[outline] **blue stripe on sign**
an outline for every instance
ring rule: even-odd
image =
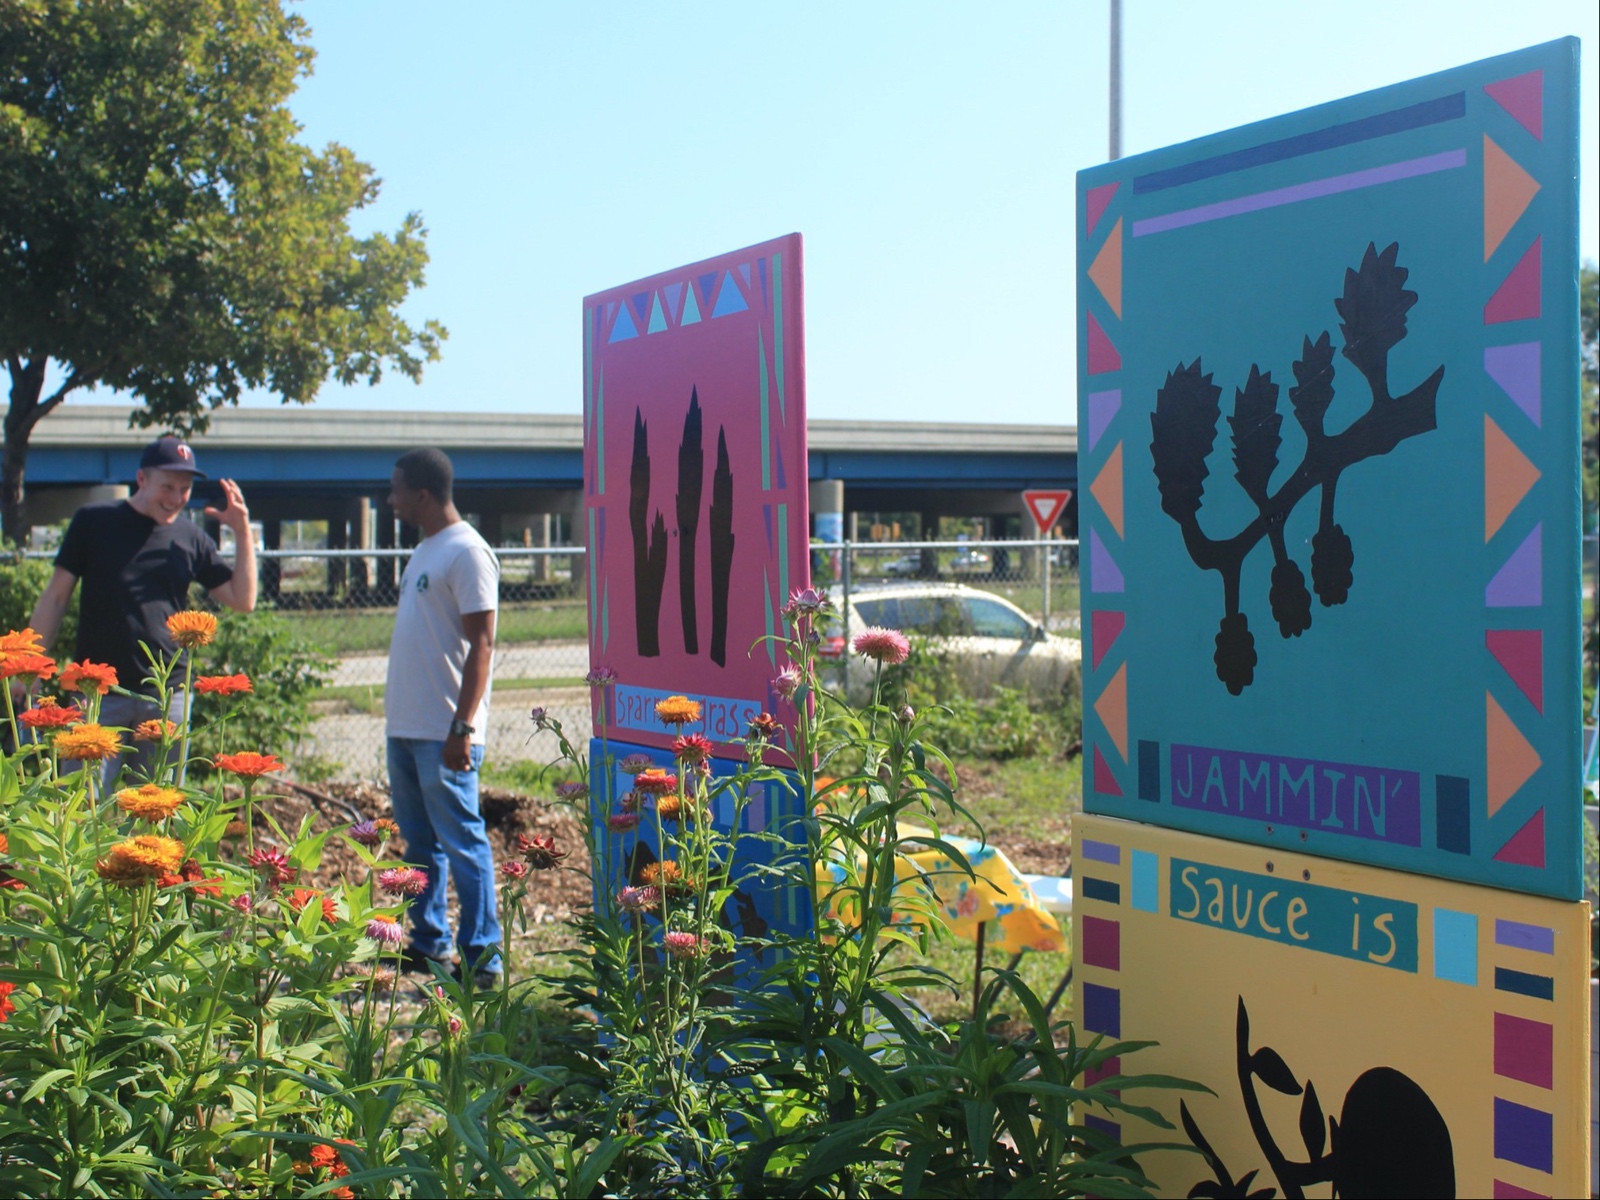
[[[1132,183],[1135,194],[1162,190],[1255,167],[1463,118],[1466,110],[1464,93],[1457,93],[1354,121],[1339,124],[1297,136],[1242,149],[1136,177]]]
[[[1085,877],[1082,881],[1082,893],[1085,898],[1115,904],[1120,904],[1120,885],[1113,881],[1089,877]]]
[[[1456,911],[1437,907],[1433,909],[1434,929],[1434,977],[1476,987],[1478,972],[1477,946],[1478,938],[1478,914]]]
[[[1081,852],[1083,857],[1094,861],[1116,865],[1120,863],[1121,847],[1115,844],[1083,838],[1081,845]]]
[[[1497,990],[1515,993],[1545,1000],[1553,1000],[1553,981],[1552,977],[1523,972],[1498,966],[1495,972],[1495,986]]]
[[[1159,861],[1157,853],[1136,849],[1131,852],[1131,905],[1136,911],[1159,912]]]

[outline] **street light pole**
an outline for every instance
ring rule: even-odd
[[[1122,156],[1122,0],[1110,0],[1109,160],[1115,161]]]

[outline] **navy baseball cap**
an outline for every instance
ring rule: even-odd
[[[149,444],[143,451],[139,466],[141,470],[153,468],[188,472],[200,478],[206,478],[205,474],[197,468],[194,451],[177,436],[167,435]]]

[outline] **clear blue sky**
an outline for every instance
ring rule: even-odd
[[[412,316],[442,319],[452,335],[419,387],[395,377],[372,389],[325,387],[320,403],[341,407],[578,412],[582,295],[795,229],[806,235],[808,402],[813,417],[1073,423],[1074,173],[1107,157],[1108,0],[1043,3],[685,4],[422,3],[411,0],[303,0],[319,58],[293,105],[310,144],[345,143],[384,177],[383,195],[359,226],[393,228],[406,210],[420,210],[430,230],[428,284],[407,306]],[[1583,256],[1597,257],[1595,8],[1592,0],[1524,0],[1498,5],[1422,0],[1347,0],[1326,6],[1270,0],[1124,0],[1125,154],[1151,149],[1569,34],[1583,35]]]

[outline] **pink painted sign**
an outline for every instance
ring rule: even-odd
[[[805,407],[801,236],[795,234],[589,296],[584,300],[585,476],[590,662],[616,670],[619,683],[603,693],[608,709],[593,716],[612,736],[641,745],[670,745],[671,735],[654,719],[654,700],[679,693],[701,701],[704,721],[691,729],[722,743],[744,736],[750,720],[764,709],[783,717],[769,686],[782,657],[769,637],[782,633],[781,609],[792,590],[808,585],[808,473]]]

